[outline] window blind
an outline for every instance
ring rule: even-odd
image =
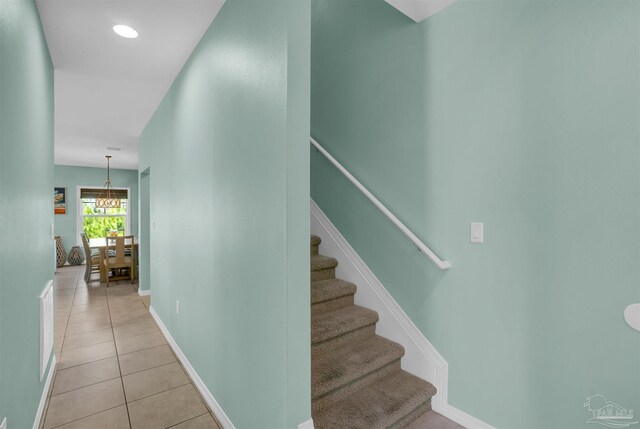
[[[105,188],[81,188],[80,195],[81,199],[94,199],[98,197],[105,192]],[[111,189],[111,196],[115,198],[122,199],[128,199],[128,191],[125,189]]]

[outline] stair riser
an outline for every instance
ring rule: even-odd
[[[409,414],[392,425],[389,429],[402,429],[408,426],[424,414],[432,409],[431,404],[431,398],[426,403],[417,408]]]
[[[324,280],[335,278],[335,268],[332,268],[328,269],[314,271],[311,271],[311,281]]]
[[[399,371],[401,369],[400,358],[383,367],[375,370],[354,381],[338,387],[330,391],[312,399],[312,413],[315,413],[330,405],[347,397],[367,385]]]
[[[316,354],[317,356],[356,341],[362,341],[375,335],[375,322],[374,324],[363,327],[346,333],[340,336],[334,337],[321,342],[312,344],[312,354]]]
[[[312,304],[311,308],[311,312],[312,316],[326,312],[349,306],[354,304],[354,295],[349,295],[340,297],[330,300],[313,304]]]
[[[311,245],[311,255],[319,255],[319,245]]]

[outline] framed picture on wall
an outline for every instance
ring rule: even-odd
[[[54,187],[54,214],[66,214],[66,187]]]

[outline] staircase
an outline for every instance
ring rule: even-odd
[[[354,304],[355,284],[335,278],[335,270],[338,264],[336,259],[318,254],[321,238],[311,235],[311,275],[312,413],[315,429],[354,429],[403,428],[431,409],[431,398],[436,392],[435,386],[402,370],[400,362],[405,350],[402,346],[374,334],[379,315],[374,311]]]

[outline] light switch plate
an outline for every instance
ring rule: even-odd
[[[471,243],[483,243],[484,241],[483,227],[483,223],[472,222],[470,225],[470,239]]]
[[[6,416],[2,421],[2,423],[0,425],[0,429],[7,429],[7,421]]]

